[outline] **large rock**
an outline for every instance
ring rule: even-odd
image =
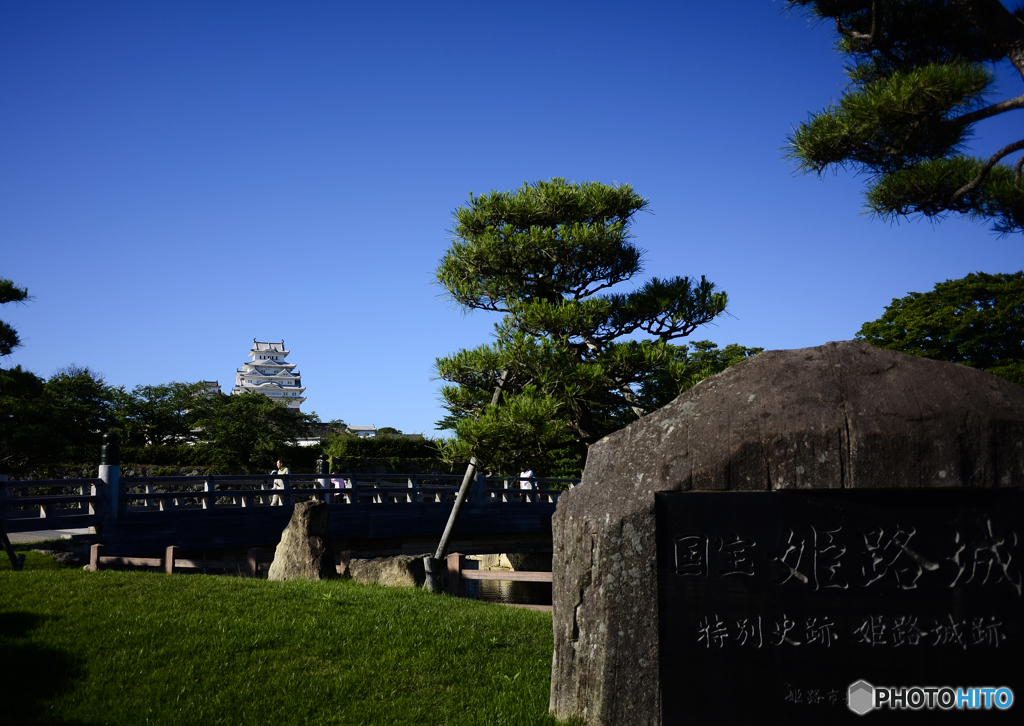
[[[655,492],[851,488],[1021,487],[1024,483],[1024,389],[984,372],[880,349],[858,342],[841,342],[808,349],[765,352],[699,384],[670,404],[591,447],[582,483],[561,497],[553,519],[555,644],[550,706],[557,718],[579,718],[588,724],[659,724],[658,583],[656,573]]]
[[[425,573],[423,559],[424,555],[412,556],[400,555],[392,557],[369,559],[353,559],[348,562],[346,571],[354,581],[363,584],[375,584],[388,587],[405,587],[412,588],[421,587],[425,580]]]
[[[337,572],[328,536],[328,505],[322,502],[308,501],[295,504],[291,518],[275,551],[274,559],[268,573],[268,580],[290,580],[295,579],[320,580],[335,577]]]

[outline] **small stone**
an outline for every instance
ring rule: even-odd
[[[55,552],[53,556],[54,561],[58,564],[68,566],[77,566],[82,563],[82,559],[72,552]]]
[[[392,557],[368,559],[353,559],[348,562],[346,570],[354,581],[363,584],[375,584],[387,587],[398,587],[415,588],[423,586],[425,579],[425,573],[423,559],[426,555],[409,556],[405,554]]]

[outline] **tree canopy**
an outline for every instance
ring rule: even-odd
[[[556,177],[510,191],[471,196],[468,204],[454,210],[454,241],[437,269],[437,279],[464,309],[502,312],[493,343],[437,360],[436,373],[448,383],[440,391],[448,414],[437,426],[455,430],[464,453],[471,450],[486,467],[507,472],[525,465],[550,473],[559,459],[579,463],[586,446],[677,396],[681,379],[693,374],[680,359],[680,349],[668,341],[686,336],[725,312],[728,297],[704,277],[652,278],[627,293],[608,290],[641,274],[643,253],[632,241],[631,227],[635,215],[650,205],[629,186],[610,186],[598,183],[569,183]],[[489,402],[500,381],[503,394],[495,406]]]
[[[70,364],[46,380],[18,367],[0,371],[0,466],[7,470],[93,463],[98,459],[103,432],[114,431],[121,435],[123,460],[128,464],[188,467],[201,466],[221,473],[270,469],[279,455],[310,468],[316,451],[296,445],[318,417],[289,410],[284,402],[257,393],[238,396],[206,395],[204,383],[171,383],[126,389],[108,384],[102,375],[86,367]]]
[[[1024,386],[1024,271],[1010,274],[972,273],[963,278],[936,284],[933,291],[925,293],[913,292],[905,297],[893,300],[879,320],[864,324],[855,337],[875,345],[933,359],[959,363],[984,370]]]
[[[840,100],[801,124],[790,137],[789,156],[802,171],[817,173],[848,166],[868,175],[867,207],[885,220],[906,216],[938,217],[951,213],[982,220],[1002,234],[1024,232],[1023,154],[1012,167],[1002,161],[1024,149],[1024,139],[1004,139],[999,150],[986,159],[964,155],[963,149],[983,120],[1024,108],[1024,94],[994,101],[996,63],[1007,60],[1024,79],[1024,8],[1011,12],[998,0],[786,0],[791,7],[802,8],[814,18],[830,22],[836,31],[836,48],[848,58],[847,73],[850,80]]]
[[[141,447],[156,445],[171,445],[197,441],[197,420],[207,406],[204,383],[190,383],[172,382],[166,384],[137,386],[130,393],[117,388],[114,420],[122,438],[122,445]]]
[[[118,394],[124,392],[107,384],[103,375],[88,368],[72,364],[63,368],[46,381],[44,389],[44,401],[50,412],[50,431],[55,441],[66,446],[99,448],[104,432],[116,428],[114,412]]]
[[[289,409],[284,401],[271,398],[261,393],[246,392],[237,396],[220,394],[197,398],[196,426],[201,429],[200,442],[197,446],[197,458],[218,469],[271,469],[277,458],[287,458],[283,453],[291,444],[304,435],[310,424],[318,420],[316,416]]]
[[[5,471],[13,467],[18,467],[41,453],[51,441],[49,426],[52,420],[43,401],[45,380],[18,365],[10,369],[0,369],[0,469]]]

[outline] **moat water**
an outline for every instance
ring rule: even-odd
[[[478,599],[490,602],[496,602],[550,606],[552,602],[552,584],[540,582],[518,582],[487,580],[473,582],[478,586]]]

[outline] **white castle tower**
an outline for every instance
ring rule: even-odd
[[[294,363],[288,363],[284,361],[290,351],[285,349],[283,339],[280,343],[260,342],[254,339],[253,345],[248,355],[252,360],[237,370],[235,388],[230,392],[234,395],[246,392],[258,392],[275,399],[281,399],[292,409],[298,410],[300,406],[306,399],[302,394],[306,389],[301,386],[301,376]]]

